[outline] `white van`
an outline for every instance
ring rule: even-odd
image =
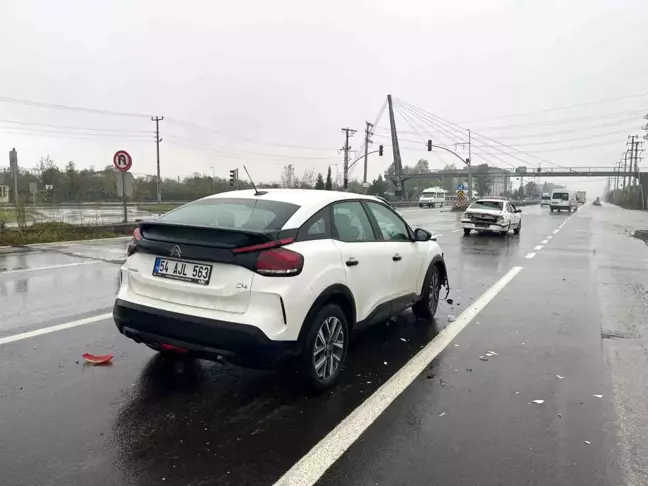
[[[419,203],[419,207],[421,208],[425,206],[430,207],[436,207],[438,204],[441,208],[445,202],[446,198],[446,192],[444,189],[437,187],[432,188],[424,189],[420,196]]]
[[[576,195],[576,192],[566,189],[554,189],[551,196],[550,207],[551,212],[565,210],[569,212],[578,210],[578,203]]]

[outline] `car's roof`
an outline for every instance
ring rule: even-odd
[[[504,198],[494,197],[488,197],[484,198],[478,198],[474,201],[477,202],[481,201],[492,202],[510,202],[510,200]]]
[[[219,193],[208,197],[209,198],[256,198],[289,203],[296,204],[301,206],[314,203],[323,206],[339,200],[364,198],[375,200],[373,196],[337,191],[306,189],[259,189],[263,194],[256,197],[253,189],[242,190]]]
[[[256,196],[254,189],[225,192],[209,196],[204,199],[213,198],[231,198],[254,199],[283,202],[301,206],[282,228],[286,229],[299,227],[311,216],[322,208],[336,201],[353,200],[361,199],[379,202],[385,204],[379,198],[372,196],[347,192],[309,189],[258,189],[264,194]]]

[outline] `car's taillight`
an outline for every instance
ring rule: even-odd
[[[259,251],[278,247],[289,244],[294,242],[294,238],[285,238],[283,239],[270,241],[259,244],[245,246],[232,249],[232,252],[236,254],[247,253]]]
[[[293,276],[299,274],[303,268],[304,260],[303,256],[299,253],[285,248],[275,248],[263,251],[258,256],[255,268],[256,272],[265,276]]]
[[[142,238],[141,232],[139,227],[134,230],[132,239],[128,246],[127,251],[127,256],[129,256],[133,254],[138,243]]]

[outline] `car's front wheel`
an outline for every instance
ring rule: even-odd
[[[331,303],[323,306],[316,314],[312,321],[308,323],[309,329],[305,339],[300,361],[300,370],[307,386],[316,391],[322,391],[334,385],[338,380],[346,360],[348,349],[349,338],[347,318],[341,308],[336,304]]]
[[[518,226],[513,230],[516,235],[520,233],[522,225],[522,224],[521,220],[518,224]]]
[[[464,236],[469,236],[471,232],[471,229],[467,228],[465,228],[463,230],[464,232]]]
[[[420,300],[417,301],[412,308],[413,313],[417,318],[424,319],[429,319],[433,318],[437,310],[439,300],[441,285],[441,274],[439,269],[436,265],[432,264],[428,270],[424,283],[424,285]]]

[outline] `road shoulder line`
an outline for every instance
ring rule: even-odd
[[[71,322],[44,328],[32,331],[25,332],[15,335],[0,338],[0,345],[6,344],[34,337],[62,330],[68,329],[93,323],[112,318],[112,312],[86,318]]]
[[[313,485],[387,408],[425,369],[480,312],[513,280],[524,267],[516,266],[511,269],[476,300],[472,306],[465,311],[442,331],[398,371],[372,395],[352,412],[275,483],[278,486]]]

